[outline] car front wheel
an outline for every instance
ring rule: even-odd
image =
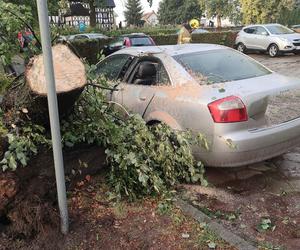
[[[237,48],[238,51],[242,53],[245,53],[246,51],[246,46],[242,43],[238,43]]]
[[[277,45],[275,44],[271,44],[269,47],[268,52],[271,57],[275,57],[278,56],[279,52],[279,49]]]

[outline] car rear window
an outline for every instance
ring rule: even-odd
[[[152,40],[148,37],[133,37],[135,38],[130,38],[132,46],[149,46],[153,45]]]
[[[240,53],[230,49],[219,49],[215,50],[208,51],[191,53],[174,56],[174,59],[178,62],[201,84],[211,84],[223,82],[228,82],[257,77],[266,75],[272,73],[260,64],[244,55]]]

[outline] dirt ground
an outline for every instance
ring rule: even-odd
[[[67,186],[67,193],[70,221],[70,233],[64,237],[59,233],[59,214],[57,209],[56,194],[52,154],[47,151],[33,159],[27,168],[22,168],[15,173],[1,173],[0,178],[0,195],[3,195],[3,186],[6,194],[16,195],[14,199],[10,201],[11,205],[7,206],[8,211],[0,214],[0,250],[31,249],[43,249],[47,250],[62,249],[165,249],[226,249],[231,250],[235,249],[218,237],[215,233],[210,231],[205,224],[202,225],[195,221],[186,217],[168,200],[151,198],[134,202],[115,202],[109,199],[110,195],[106,177],[109,170],[105,163],[105,157],[104,150],[98,147],[82,147],[64,152],[64,156]],[[6,185],[8,178],[12,183],[18,179],[18,185]],[[22,181],[18,178],[17,174],[22,177]],[[1,180],[7,181],[1,184]]]
[[[224,249],[233,250],[236,248],[231,247],[212,232],[207,229],[205,225],[200,225],[194,221],[184,216],[181,212],[168,202],[162,202],[156,199],[147,199],[132,203],[125,202],[117,203],[109,201],[108,189],[105,183],[105,172],[92,177],[87,175],[83,180],[77,182],[76,186],[68,192],[68,199],[70,218],[70,233],[64,237],[56,230],[52,228],[45,228],[36,238],[30,239],[25,239],[21,237],[13,237],[6,234],[5,230],[0,231],[0,249],[47,249],[51,250],[56,249]]]
[[[293,250],[300,249],[300,148],[297,148],[282,156],[263,163],[241,168],[221,169],[207,168],[207,174],[211,187],[207,188],[195,186],[188,186],[186,195],[192,204],[208,215],[221,223],[228,229],[245,239],[254,243],[262,249],[289,249]],[[288,55],[275,58],[271,58],[266,55],[256,54],[249,54],[254,58],[276,72],[289,76],[300,77],[300,56]]]

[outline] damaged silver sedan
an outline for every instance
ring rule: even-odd
[[[227,47],[207,44],[187,44],[170,46],[129,48],[120,51],[108,57],[99,63],[97,69],[99,74],[103,74],[106,78],[115,83],[119,91],[115,91],[110,94],[111,101],[121,104],[132,112],[140,114],[149,125],[164,123],[176,130],[190,130],[196,133],[200,132],[206,136],[210,145],[209,151],[199,148],[194,149],[196,158],[208,166],[225,167],[241,166],[265,160],[279,155],[300,144],[300,79],[286,77],[273,72],[249,57]]]

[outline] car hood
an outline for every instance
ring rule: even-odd
[[[280,38],[285,38],[289,40],[290,41],[299,40],[300,42],[300,34],[298,33],[292,33],[294,34],[290,34],[276,35],[273,36]]]

